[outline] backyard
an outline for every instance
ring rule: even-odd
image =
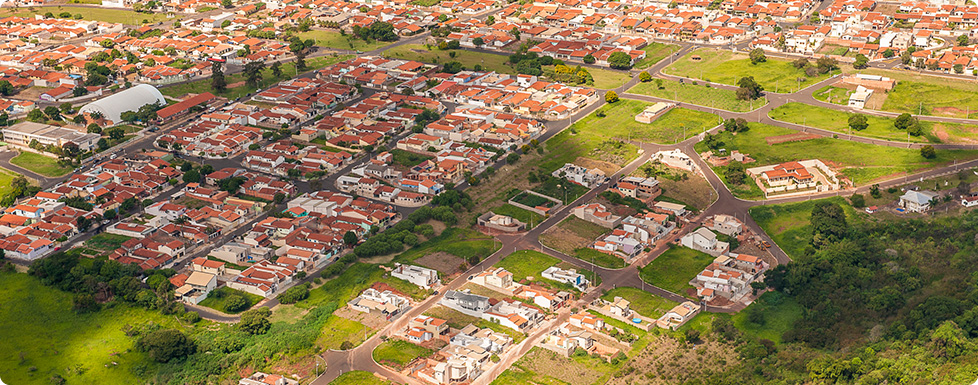
[[[66,167],[58,164],[58,159],[26,151],[21,151],[20,154],[10,160],[10,163],[23,168],[48,177],[59,177],[67,174],[75,169],[72,167]]]
[[[650,82],[638,83],[627,92],[632,93],[679,101],[727,111],[744,112],[759,108],[767,104],[767,99],[763,97],[757,100],[745,101],[736,98],[736,92],[732,90],[713,87],[706,84],[693,84],[689,82],[681,83],[677,81],[665,79],[654,79]],[[657,84],[661,80],[662,84],[661,89]]]
[[[663,71],[667,74],[730,85],[736,85],[740,78],[752,75],[756,81],[763,86],[765,91],[785,93],[794,92],[828,78],[832,73],[818,75],[814,77],[807,77],[803,69],[797,69],[788,61],[769,57],[766,61],[755,65],[750,62],[747,55],[725,51],[703,48],[682,57]],[[797,79],[803,79],[800,83]]]
[[[714,258],[708,254],[695,250],[670,244],[670,248],[640,270],[640,277],[648,283],[680,295],[690,296],[687,290],[693,287],[687,283],[712,262]]]
[[[790,129],[749,122],[750,131],[739,133],[735,136],[728,133],[720,133],[719,137],[727,151],[737,150],[754,158],[756,162],[747,164],[747,168],[807,159],[820,159],[832,168],[840,169],[857,187],[887,177],[892,177],[948,164],[955,160],[960,161],[978,157],[978,152],[967,150],[937,150],[935,159],[927,159],[921,156],[920,150],[880,146],[824,137],[769,145],[764,138],[798,133]],[[695,145],[697,152],[701,153],[709,150],[703,141]],[[724,168],[718,168],[718,172],[722,177]]]

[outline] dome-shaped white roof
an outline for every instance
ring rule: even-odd
[[[128,111],[136,111],[144,105],[158,103],[162,105],[166,105],[166,101],[163,96],[156,87],[146,84],[138,84],[128,89],[99,100],[94,101],[82,107],[79,112],[100,112],[104,118],[116,123],[121,122],[121,113]]]

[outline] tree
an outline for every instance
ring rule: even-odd
[[[966,34],[962,34],[957,37],[957,42],[958,46],[968,46],[969,44],[969,39],[967,35]]]
[[[217,62],[213,62],[212,65],[211,87],[215,92],[222,93],[227,89],[227,85],[225,77],[223,72],[221,63]]]
[[[936,151],[934,147],[930,145],[926,145],[922,147],[921,146],[920,152],[921,156],[927,159],[932,159],[936,157]]]
[[[605,99],[607,103],[615,103],[619,101],[619,97],[615,91],[608,91],[605,95]]]
[[[741,100],[753,100],[759,98],[764,88],[754,80],[753,76],[747,76],[740,79],[737,84],[739,88],[736,91],[737,98]]]
[[[644,71],[639,74],[639,80],[642,82],[648,82],[652,80],[652,77],[648,72]]]
[[[750,61],[754,65],[761,63],[766,62],[766,56],[763,50],[759,48],[754,48],[749,54]]]
[[[278,78],[282,76],[281,63],[279,62],[275,62],[270,65],[271,72],[273,76],[273,77]]]
[[[916,119],[912,115],[908,113],[903,113],[897,117],[894,121],[894,127],[900,130],[905,130],[909,128],[913,123]]]
[[[845,213],[841,206],[833,202],[820,201],[812,210],[810,222],[811,222],[813,231],[812,245],[818,249],[845,238],[848,231],[848,226]]]
[[[171,329],[162,329],[147,334],[139,339],[136,345],[139,350],[147,353],[150,358],[158,362],[165,363],[175,359],[183,358],[195,352],[195,346],[193,341],[177,330]]]
[[[225,8],[231,8],[233,5],[232,0],[221,0],[221,5]]]
[[[237,294],[229,296],[225,302],[224,310],[227,312],[232,313],[240,311],[248,307],[248,300],[244,296]]]
[[[273,202],[276,204],[282,204],[287,197],[286,194],[280,192],[273,195]]]
[[[113,128],[112,128],[107,131],[110,138],[110,139],[119,140],[123,139],[125,135],[125,133],[121,128],[115,127]]]
[[[237,327],[240,330],[253,335],[265,334],[270,329],[271,325],[268,319],[272,312],[267,308],[261,307],[259,308],[250,310],[243,313]]]
[[[959,74],[963,73],[964,69],[964,67],[962,64],[958,63],[959,64],[954,64],[952,68],[955,73]]]
[[[13,95],[15,91],[15,89],[12,84],[8,81],[7,80],[4,80],[0,81],[0,95],[7,96]]]
[[[44,113],[41,109],[35,108],[28,113],[27,118],[30,122],[44,123],[47,119]]]
[[[632,59],[630,55],[624,52],[617,51],[608,56],[607,60],[611,68],[616,69],[630,69],[632,65]]]
[[[463,68],[461,62],[457,61],[451,61],[449,62],[444,64],[443,69],[442,67],[442,72],[453,74],[462,71]]]
[[[100,134],[102,133],[102,129],[98,124],[92,123],[87,126],[87,132],[89,133]]]
[[[284,304],[293,304],[308,298],[309,294],[309,286],[306,284],[302,284],[291,287],[278,297],[279,301]]]
[[[725,120],[723,124],[725,130],[729,132],[745,132],[749,130],[748,124],[746,120],[742,118],[730,118]]]
[[[590,54],[585,55],[583,58],[584,63],[589,64],[593,64],[596,60],[596,59],[593,55],[589,53]]]
[[[516,163],[519,159],[520,158],[519,154],[518,154],[514,152],[508,154],[506,158],[505,159],[507,164],[512,164]]]
[[[895,52],[891,49],[887,48],[883,53],[884,58],[891,58],[895,56]]]
[[[49,107],[45,107],[43,111],[45,115],[52,120],[61,120],[61,114],[60,110],[56,107],[52,106],[47,106]]]
[[[857,69],[863,69],[868,67],[868,64],[869,58],[862,54],[857,54],[855,60],[853,64],[853,67]]]
[[[911,52],[909,50],[902,52],[900,57],[903,65],[909,65],[912,61],[913,57]]]
[[[484,39],[481,37],[476,37],[472,42],[476,47],[480,47],[485,44]]]
[[[855,208],[860,208],[865,207],[865,199],[863,195],[861,194],[853,194],[850,198],[851,205]]]
[[[747,180],[747,176],[745,171],[745,167],[742,162],[736,161],[731,161],[724,173],[728,183],[737,185],[741,185]]]
[[[187,183],[199,183],[201,180],[201,175],[198,169],[193,169],[183,174],[182,180]]]
[[[246,84],[251,87],[257,87],[259,83],[263,80],[263,71],[265,67],[265,61],[253,61],[245,64],[243,71],[245,75],[246,79]]]
[[[861,114],[852,114],[848,119],[848,124],[850,128],[854,130],[861,131],[868,127],[868,120],[866,116]]]
[[[819,73],[824,74],[839,68],[837,60],[831,58],[827,56],[824,56],[816,60],[816,67]]]
[[[931,341],[935,355],[940,358],[952,359],[960,355],[965,352],[969,343],[963,332],[954,321],[947,320],[943,322],[940,326],[935,329],[931,335]]]

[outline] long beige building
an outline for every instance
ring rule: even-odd
[[[28,147],[33,140],[37,140],[42,145],[54,145],[60,148],[69,142],[75,143],[83,151],[88,151],[94,149],[101,136],[97,134],[88,133],[84,133],[74,130],[40,123],[30,122],[22,122],[3,130],[4,141],[12,145],[24,147]]]

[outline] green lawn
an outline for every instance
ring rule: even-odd
[[[625,267],[625,261],[620,257],[589,248],[580,248],[575,250],[573,256],[577,258],[595,265],[610,268],[621,268]]]
[[[17,16],[26,17],[35,14],[42,15],[47,12],[51,12],[56,16],[62,12],[68,12],[73,15],[78,14],[82,14],[82,19],[114,23],[122,23],[128,25],[137,25],[142,24],[143,20],[147,20],[151,23],[163,21],[176,21],[178,18],[169,19],[165,13],[138,13],[130,10],[90,7],[59,6],[57,7],[35,7],[14,9],[4,8],[0,13],[0,17]]]
[[[805,255],[805,248],[810,245],[812,234],[812,228],[810,222],[811,212],[817,202],[827,201],[838,203],[845,211],[850,222],[859,214],[851,207],[844,198],[833,197],[824,199],[784,204],[756,206],[749,210],[750,215],[765,232],[770,235],[777,245],[790,257],[797,259]]]
[[[735,314],[732,318],[735,326],[743,332],[757,338],[766,339],[780,344],[782,335],[793,327],[794,323],[802,316],[803,308],[793,298],[785,296],[778,292],[766,292],[755,301],[746,309]],[[759,312],[763,315],[760,322],[748,322],[748,315],[752,312]]]
[[[391,339],[380,344],[372,353],[374,360],[383,364],[393,364],[398,367],[402,367],[417,358],[422,357],[426,357],[432,355],[435,351],[403,340],[395,339]]]
[[[188,93],[194,93],[213,92],[211,85],[211,80],[209,78],[160,88],[162,94],[169,97],[178,98]],[[295,77],[296,73],[294,63],[290,61],[281,65],[282,74],[279,78],[273,76],[269,67],[263,71],[263,80],[259,86],[266,87],[275,83]],[[307,72],[350,59],[354,55],[338,55],[306,59]],[[243,84],[229,89],[218,95],[232,99],[236,99],[258,90]],[[245,81],[244,74],[238,73],[225,77],[228,85]]]
[[[393,158],[393,163],[406,167],[413,167],[427,160],[435,158],[433,156],[425,155],[398,149],[394,149],[390,151]]]
[[[368,43],[363,40],[353,38],[351,34],[345,36],[336,31],[318,30],[312,30],[299,33],[298,36],[304,40],[309,39],[315,40],[316,45],[336,49],[345,49],[365,51],[372,51],[391,44],[394,42],[384,42],[375,40]]]
[[[616,297],[624,298],[630,302],[630,308],[642,315],[651,318],[658,318],[677,305],[677,303],[654,295],[640,289],[627,287],[611,289],[600,298],[611,301]]]
[[[679,46],[672,44],[668,44],[655,42],[651,42],[649,45],[642,49],[642,50],[646,52],[646,58],[641,60],[635,64],[634,68],[641,69],[649,68],[668,56],[679,50]]]
[[[713,261],[714,257],[702,252],[680,246],[670,245],[670,248],[647,265],[641,269],[640,275],[643,280],[653,285],[680,295],[687,296],[686,289],[693,287],[687,283]]]
[[[791,62],[770,57],[765,62],[752,65],[746,54],[742,54],[705,48],[701,48],[675,61],[675,63],[664,69],[665,73],[673,75],[704,80],[723,84],[734,85],[743,77],[751,76],[768,91],[784,93],[793,92],[828,78],[831,74],[824,74],[810,78],[806,77],[804,70],[798,69],[792,66]],[[693,56],[698,56],[701,60],[693,60]],[[800,84],[796,79],[804,79]]]
[[[622,72],[609,69],[590,68],[584,68],[592,75],[593,83],[591,87],[602,89],[613,89],[621,86],[630,80],[631,76],[626,72]],[[570,67],[574,67],[573,63],[569,63]]]
[[[365,371],[351,371],[342,374],[336,379],[329,383],[329,385],[388,385],[392,382],[383,380],[377,377],[372,373]]]
[[[496,267],[501,267],[513,274],[513,281],[518,282],[530,276],[536,280],[540,280],[540,273],[549,267],[560,263],[560,260],[544,253],[532,250],[519,250],[505,257],[493,266]]]
[[[526,223],[528,228],[532,228],[541,223],[545,218],[541,215],[534,212],[523,209],[508,203],[502,206],[494,208],[491,211],[497,214],[510,216],[519,221]]]
[[[49,177],[58,177],[63,176],[73,171],[74,167],[64,167],[58,164],[58,159],[38,154],[32,152],[22,151],[19,155],[11,159],[10,163],[42,175]]]
[[[356,263],[346,268],[338,277],[331,279],[318,288],[311,290],[308,300],[299,302],[295,306],[307,309],[325,305],[331,302],[336,303],[338,307],[345,306],[348,301],[354,298],[384,275],[385,271],[378,266],[364,263]]]
[[[813,97],[818,100],[839,105],[848,105],[848,99],[853,90],[845,88],[833,86],[829,85],[813,92]]]
[[[125,325],[141,326],[151,322],[167,327],[182,328],[174,316],[165,316],[157,312],[120,304],[94,313],[78,314],[72,310],[72,295],[43,285],[35,278],[22,273],[0,273],[0,294],[4,299],[0,304],[0,337],[3,347],[0,351],[0,373],[5,384],[50,384],[50,378],[55,375],[63,376],[68,383],[91,384],[111,384],[142,383],[148,377],[136,374],[136,369],[154,374],[159,366],[147,359],[146,354],[134,350],[134,340],[121,331]]]
[[[673,108],[661,115],[655,120],[648,124],[635,121],[634,117],[653,104],[636,100],[623,99],[618,102],[601,108],[606,116],[602,118],[593,113],[575,123],[573,127],[579,127],[582,132],[600,131],[609,136],[636,141],[665,144],[672,144],[692,137],[719,124],[719,117],[713,114],[681,108]]]
[[[750,123],[748,132],[739,133],[735,136],[725,133],[719,134],[725,148],[729,151],[738,150],[753,157],[757,161],[746,166],[751,167],[808,159],[820,159],[833,167],[842,168],[844,174],[857,185],[863,185],[880,178],[908,172],[914,172],[951,163],[953,159],[962,160],[978,157],[978,152],[959,150],[937,150],[937,157],[933,159],[926,159],[921,156],[919,150],[888,147],[853,142],[840,139],[822,138],[768,145],[764,138],[771,136],[776,136],[798,133],[790,129],[754,123]],[[704,152],[708,149],[703,141],[695,146],[697,152]]]
[[[898,141],[906,141],[909,137],[910,142],[928,142],[930,122],[921,122],[924,129],[925,135],[919,136],[908,136],[906,130],[900,130],[894,127],[894,118],[876,116],[865,114],[869,126],[863,131],[850,130],[847,119],[853,114],[843,111],[793,102],[778,107],[770,111],[768,115],[772,118],[777,120],[810,126],[844,134],[849,134],[880,139]],[[937,141],[935,137],[933,141]]]
[[[114,250],[118,248],[125,242],[133,238],[131,237],[122,235],[105,233],[100,233],[85,241],[84,244],[89,247],[106,251]]]
[[[233,314],[240,313],[250,308],[263,299],[263,297],[224,286],[211,292],[199,305],[214,309],[224,313]],[[227,300],[233,296],[237,296],[240,295],[246,299],[247,305],[245,308],[233,312],[226,309]]]
[[[727,111],[744,112],[759,108],[767,104],[767,99],[763,98],[753,101],[737,100],[735,91],[713,87],[709,87],[705,84],[694,85],[690,83],[679,83],[678,81],[662,79],[655,79],[645,83],[639,83],[627,92],[651,96],[695,104]],[[661,90],[657,85],[657,80],[662,80],[662,86]]]
[[[858,72],[885,76],[897,80],[896,86],[886,94],[886,99],[882,106],[882,110],[897,112],[908,112],[914,114],[971,118],[978,116],[978,83],[957,79],[923,75],[909,71],[900,71],[876,69],[866,69]]]

